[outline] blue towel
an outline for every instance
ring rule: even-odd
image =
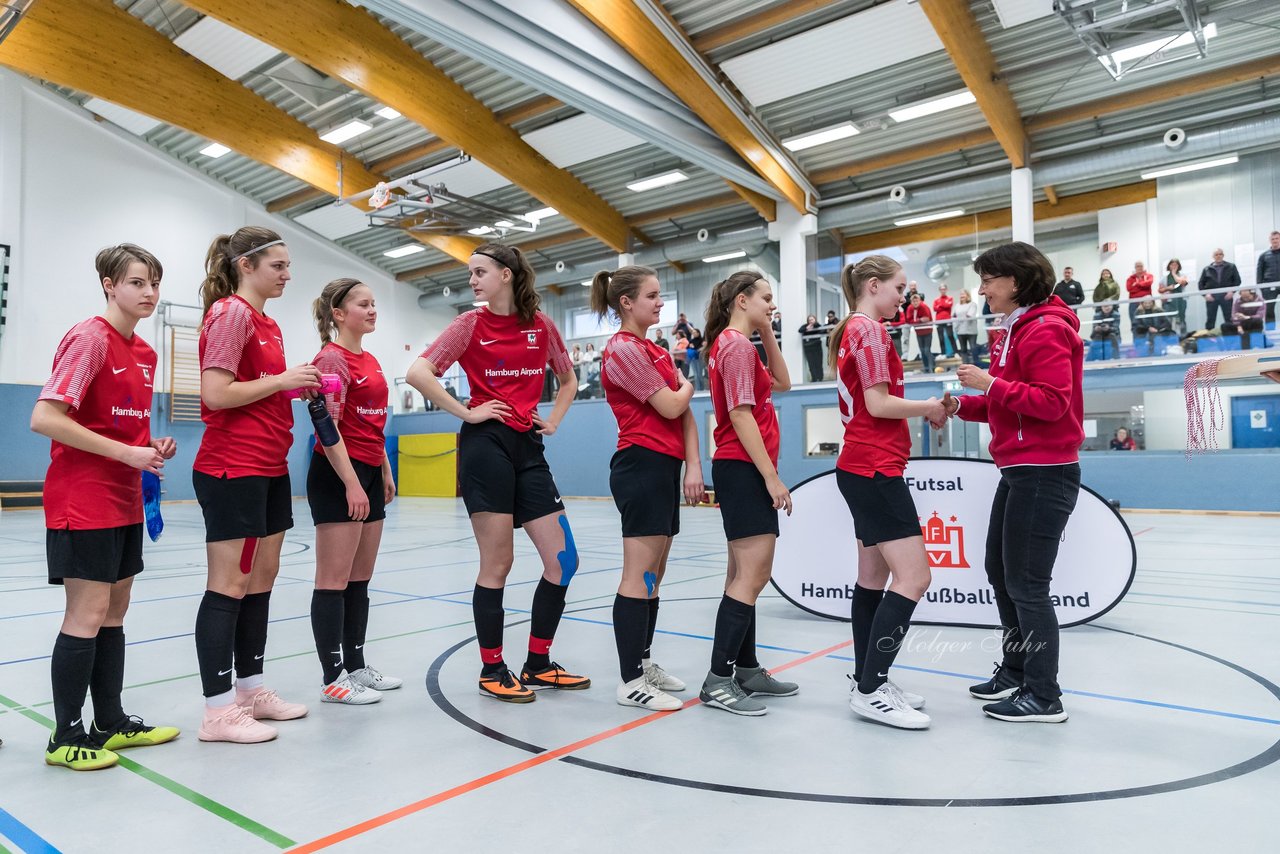
[[[142,480],[143,506],[148,536],[153,542],[158,540],[163,531],[164,525],[160,507],[161,493],[161,486],[159,476],[144,470],[141,474]]]

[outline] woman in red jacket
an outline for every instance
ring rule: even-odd
[[[939,295],[933,302],[933,310],[935,321],[951,321],[954,301],[948,294],[948,286],[941,282],[938,286]],[[940,353],[945,357],[950,357],[958,352],[958,346],[953,324],[949,323],[940,323],[939,328]]]
[[[1031,245],[1017,242],[987,250],[973,264],[982,281],[981,290],[994,313],[1005,315],[1000,331],[993,332],[990,373],[973,365],[960,365],[957,376],[962,385],[983,393],[945,400],[948,412],[968,421],[988,422],[991,432],[990,453],[1001,473],[990,517],[985,563],[1003,627],[1003,659],[990,679],[969,689],[975,698],[999,701],[982,707],[987,716],[1006,721],[1065,722],[1057,676],[1059,652],[1058,622],[1050,597],[1051,576],[1063,532],[1076,503],[1080,485],[1079,448],[1084,438],[1082,380],[1083,350],[1078,318],[1052,291],[1056,277],[1048,259]]]

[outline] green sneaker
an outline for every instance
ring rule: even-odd
[[[761,666],[753,668],[737,667],[734,678],[746,693],[752,696],[768,696],[779,697],[792,696],[798,693],[799,687],[796,683],[778,681],[768,670]]]
[[[178,728],[167,726],[147,726],[138,716],[129,716],[118,726],[110,730],[99,729],[94,721],[90,729],[90,738],[96,744],[109,751],[115,751],[135,747],[153,746],[174,740],[181,733]]]
[[[116,765],[119,758],[114,752],[97,747],[91,744],[87,736],[82,735],[73,743],[56,745],[50,740],[45,757],[45,763],[51,766],[59,766],[78,771],[87,771],[103,769]]]

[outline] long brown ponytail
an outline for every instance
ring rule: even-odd
[[[512,271],[513,302],[519,319],[526,323],[532,321],[540,305],[540,297],[534,288],[536,273],[523,253],[516,247],[498,243],[485,243],[475,248],[472,254],[482,254]]]
[[[873,278],[885,281],[893,277],[901,268],[901,263],[885,255],[869,255],[854,264],[848,264],[843,268],[841,276],[841,288],[849,309],[850,314],[857,311],[857,304],[861,300],[866,283]],[[846,314],[830,334],[828,345],[829,362],[833,370],[837,370],[838,353],[850,315]]]
[[[363,283],[357,278],[339,278],[328,283],[321,292],[320,296],[313,301],[313,315],[323,344],[332,343],[332,332],[336,326],[333,315],[333,311],[342,307],[352,290]]]
[[[637,297],[641,284],[649,277],[657,278],[657,272],[650,267],[635,265],[622,267],[611,273],[607,271],[600,271],[593,277],[590,292],[590,308],[602,320],[611,308],[621,319],[622,315],[620,301],[624,296],[633,300]]]
[[[755,290],[759,282],[765,278],[757,271],[738,271],[714,285],[705,315],[705,347],[709,350],[718,336],[727,326],[731,318],[737,295],[744,294],[750,296]]]
[[[233,295],[236,291],[240,276],[235,262],[243,257],[248,259],[251,269],[256,269],[260,259],[255,254],[267,245],[281,243],[281,236],[272,230],[261,226],[245,226],[230,235],[220,235],[214,239],[208,250],[205,263],[206,275],[200,289],[204,313],[208,311],[217,300]]]

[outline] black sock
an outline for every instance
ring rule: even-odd
[[[659,597],[655,597],[648,599],[648,614],[646,640],[642,658],[647,659],[651,659],[651,649],[655,635],[657,618],[659,609]]]
[[[53,739],[54,744],[64,744],[76,741],[86,733],[82,718],[82,710],[94,667],[97,642],[95,638],[80,638],[60,632],[56,638],[51,659],[51,676],[56,724]]]
[[[855,653],[855,660],[853,678],[854,682],[859,682],[864,671],[863,665],[868,653],[873,622],[877,608],[884,597],[884,590],[871,589],[855,584],[851,605],[852,634]]]
[[[553,583],[542,577],[536,587],[531,608],[531,617],[528,655],[525,666],[532,671],[542,670],[550,665],[549,651],[565,606],[567,587]]]
[[[502,656],[504,611],[503,606],[504,588],[490,588],[476,585],[473,592],[473,615],[482,661],[482,675],[491,675],[502,671],[506,667]]]
[[[642,673],[643,646],[647,631],[649,608],[646,600],[629,597],[617,594],[613,604],[613,625],[619,661],[621,678],[624,683],[639,678]]]
[[[714,675],[722,677],[732,676],[738,653],[751,623],[755,607],[739,601],[725,594],[722,598],[718,610],[715,628],[711,665],[711,670]]]
[[[327,685],[332,683],[339,677],[344,665],[343,650],[341,644],[344,621],[344,590],[314,589],[312,597],[310,611],[310,619],[317,652],[323,671],[323,684]]]
[[[887,591],[877,609],[872,624],[870,637],[871,641],[858,690],[865,694],[872,693],[887,681],[889,670],[893,663],[910,624],[910,620],[917,603],[892,591]]]
[[[369,604],[368,590],[369,580],[356,582],[349,582],[344,594],[345,604],[345,614],[342,633],[342,647],[345,665],[349,673],[365,668],[364,649],[368,622]]]
[[[236,626],[234,647],[236,678],[242,678],[262,674],[263,670],[269,615],[269,603],[271,591],[247,595],[241,601],[240,611]]]
[[[125,650],[125,638],[122,626],[100,627],[96,640],[96,649],[90,684],[90,688],[94,709],[94,720],[100,731],[111,732],[126,720],[121,697],[124,678]]]
[[[230,691],[232,687],[233,650],[241,604],[241,600],[211,591],[206,591],[197,612],[194,637],[204,697],[213,697]]]
[[[756,668],[760,666],[756,653],[756,611],[752,605],[751,619],[739,649],[735,667],[744,668]]]

